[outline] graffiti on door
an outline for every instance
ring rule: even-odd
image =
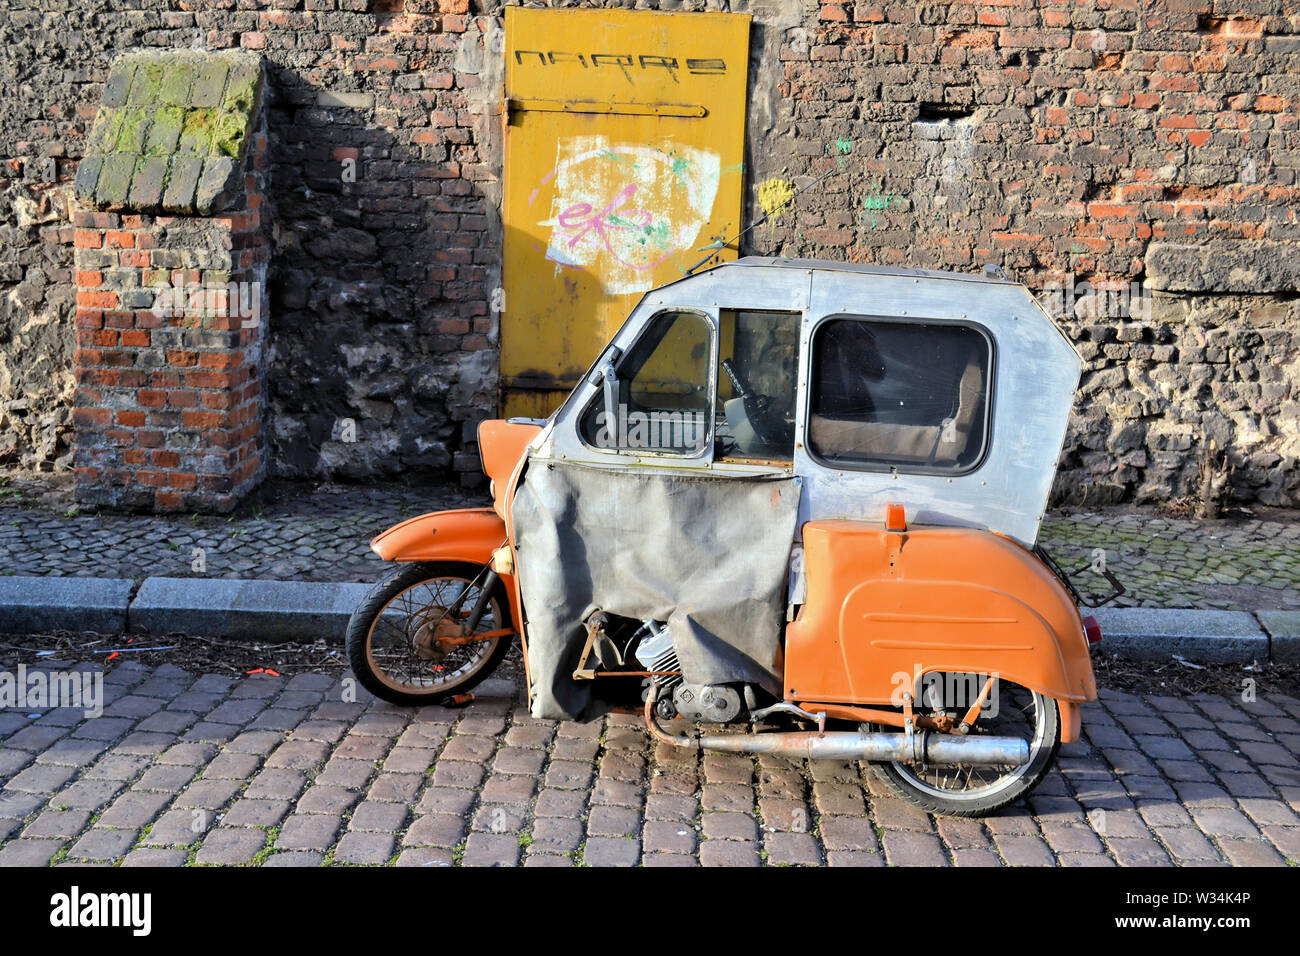
[[[717,152],[669,143],[657,146],[612,143],[603,135],[583,135],[560,140],[556,165],[544,176],[529,196],[528,205],[539,216],[538,225],[550,229],[546,256],[557,268],[580,267],[595,274],[608,294],[641,293],[656,285],[652,270],[678,253],[693,253],[711,215],[719,184],[720,164]],[[549,192],[552,197],[549,208],[538,198]]]

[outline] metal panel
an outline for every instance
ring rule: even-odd
[[[791,269],[742,269],[733,264],[682,279],[646,294],[621,329],[611,339],[608,345],[627,352],[652,316],[665,309],[688,308],[702,311],[717,329],[720,308],[803,312],[807,308],[812,271]],[[790,471],[790,467],[744,463],[713,463],[712,438],[699,457],[687,459],[598,451],[583,444],[576,433],[576,421],[592,397],[600,393],[600,385],[589,379],[581,383],[546,434],[547,446],[543,456],[579,461],[608,463],[621,466],[653,466],[672,470],[706,468],[731,474],[777,474]],[[709,381],[717,380],[716,345]]]
[[[906,271],[828,267],[830,263],[750,258],[689,277],[648,293],[610,344],[625,349],[636,339],[649,317],[664,307],[701,308],[716,325],[720,309],[787,309],[806,313],[801,334],[794,471],[804,482],[799,522],[840,517],[883,522],[887,504],[903,504],[910,524],[985,528],[1032,546],[1051,490],[1081,367],[1078,355],[1024,286],[1004,281]],[[993,340],[996,354],[988,451],[977,470],[960,475],[895,473],[831,468],[812,459],[805,447],[809,353],[812,329],[825,317],[839,313],[970,322],[985,328]],[[573,398],[546,430],[541,457],[604,462],[624,467],[705,468],[742,475],[781,469],[711,462],[711,450],[689,462],[593,452],[578,440],[573,422],[599,386],[588,380],[574,390]]]
[[[699,247],[733,238],[740,229],[749,23],[748,15],[506,8],[506,72],[507,122],[504,215],[504,301],[501,366],[504,414],[542,416],[557,406],[642,294],[681,275],[705,255]],[[720,250],[721,259],[735,258],[734,247]]]
[[[883,521],[887,504],[903,504],[910,523],[981,528],[1000,533],[1032,546],[1051,490],[1081,367],[1079,356],[1023,286],[1006,282],[968,282],[959,277],[854,272],[836,269],[814,271],[810,307],[801,344],[805,357],[815,325],[827,316],[842,313],[876,316],[974,322],[990,332],[996,353],[988,451],[979,469],[960,475],[890,473],[830,468],[813,460],[801,441],[796,445],[795,468],[806,479],[800,521],[836,517]],[[808,361],[800,363],[800,404],[807,405]],[[802,420],[799,435],[806,434]]]

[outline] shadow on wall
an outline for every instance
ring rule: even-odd
[[[274,240],[270,284],[271,299],[267,434],[273,473],[285,477],[337,477],[357,479],[388,474],[476,469],[478,461],[455,461],[458,451],[473,443],[476,423],[496,413],[498,322],[490,310],[497,252],[489,238],[489,205],[481,190],[460,174],[470,132],[461,126],[429,127],[430,106],[412,93],[410,108],[395,111],[394,129],[405,123],[421,129],[406,144],[362,113],[374,101],[370,94],[325,92],[285,67],[268,62]]]

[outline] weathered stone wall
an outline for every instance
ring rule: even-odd
[[[1037,289],[1064,282],[1145,283],[1150,312],[1076,315],[1065,324],[1089,363],[1057,490],[1072,498],[1161,500],[1193,490],[1199,445],[1210,436],[1229,451],[1237,496],[1277,504],[1300,502],[1300,334],[1297,330],[1297,104],[1300,100],[1300,14],[1290,0],[1025,0],[820,4],[812,0],[636,1],[618,7],[730,10],[753,13],[747,188],[751,215],[760,215],[759,185],[779,178],[797,187],[833,163],[844,170],[747,238],[745,251],[960,269],[996,261]],[[64,456],[72,330],[71,230],[55,183],[70,181],[112,57],[130,47],[241,47],[261,52],[268,62],[275,245],[271,283],[268,435],[274,467],[282,474],[356,477],[409,470],[475,469],[472,424],[495,408],[497,328],[488,304],[499,279],[499,2],[470,8],[465,0],[215,0],[193,11],[177,0],[143,0],[129,11],[103,0],[9,0],[0,29],[0,80],[17,93],[0,104],[0,212],[11,218],[0,226],[0,337],[24,335],[0,363],[0,401],[21,403],[0,413],[0,455],[34,464]]]
[[[785,66],[772,144],[756,153],[755,181],[789,176],[795,186],[834,161],[845,169],[752,243],[771,252],[966,270],[994,261],[1035,289],[1090,286],[1139,293],[1075,302],[1064,324],[1087,361],[1075,421],[1067,440],[1057,495],[1078,500],[1163,500],[1193,491],[1201,443],[1211,439],[1228,452],[1236,496],[1273,504],[1300,504],[1300,318],[1294,304],[1300,271],[1297,170],[1300,166],[1300,10],[1284,0],[1101,1],[1093,3],[821,3],[804,24],[787,31],[779,54]]]

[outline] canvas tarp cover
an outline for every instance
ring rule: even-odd
[[[780,696],[781,682],[777,671],[789,557],[796,527],[800,482],[785,476],[747,478],[669,474],[660,469],[626,470],[534,459],[530,461],[511,508],[519,580],[526,619],[532,715],[540,719],[583,719],[601,712],[591,682],[572,679],[587,636],[582,621],[596,609],[633,619],[667,621],[686,681],[695,683],[752,682]]]

